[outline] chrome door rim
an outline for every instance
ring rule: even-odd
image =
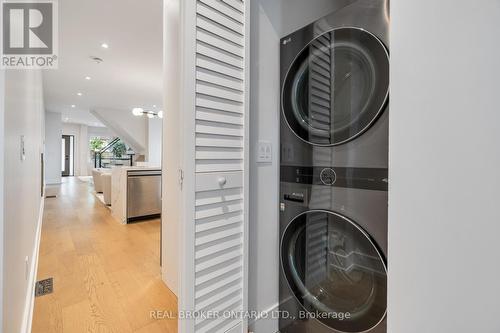
[[[294,298],[303,310],[309,313],[312,312],[307,309],[303,305],[293,290],[284,268],[283,261],[283,255],[282,251],[283,247],[283,236],[286,234],[290,227],[296,219],[304,215],[311,213],[325,213],[337,216],[347,222],[354,226],[357,230],[361,232],[370,243],[370,244],[375,250],[380,259],[384,268],[385,273],[387,276],[387,266],[385,257],[377,245],[369,234],[355,222],[345,216],[340,214],[333,211],[317,209],[313,209],[301,213],[292,218],[282,233],[280,239],[280,264],[282,273],[285,278],[288,287],[292,294]],[[370,328],[363,331],[355,332],[358,333],[365,333],[370,331],[379,325],[383,322],[387,315],[387,306],[385,310],[378,322]],[[352,332],[342,331],[338,329],[331,327],[319,320],[315,320],[329,329],[333,329],[341,333],[354,333]]]
[[[316,39],[327,33],[330,33],[338,30],[351,29],[361,31],[370,35],[380,44],[388,60],[390,60],[388,49],[383,42],[378,36],[371,32],[362,28],[354,26],[343,26],[322,32],[320,35],[316,36],[301,49],[294,58],[288,67],[287,71],[283,79],[281,91],[281,98],[280,102],[281,106],[281,112],[287,126],[294,135],[303,142],[314,146],[325,147],[333,147],[341,145],[356,139],[367,131],[378,119],[387,107],[387,103],[389,98],[389,85],[387,88],[383,101],[375,115],[370,122],[357,133],[347,139],[331,144],[321,144],[308,141],[299,136],[291,127],[286,116],[284,108],[284,89],[285,87],[284,82],[288,77],[290,73],[290,70],[304,50],[310,46]]]

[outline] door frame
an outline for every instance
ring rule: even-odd
[[[73,135],[69,135],[63,134],[62,137],[62,139],[69,139],[69,143],[68,146],[70,146],[72,145],[72,148],[73,154],[70,154],[70,158],[72,158],[72,162],[74,163],[68,162],[69,166],[71,166],[72,164],[73,168],[69,170],[68,169],[68,174],[64,174],[66,173],[63,171],[61,172],[61,176],[64,177],[70,177],[75,175],[75,136]],[[70,153],[71,151],[71,147],[70,148]]]
[[[180,136],[182,148],[180,156],[180,176],[182,180],[180,203],[180,225],[179,232],[180,240],[179,291],[178,306],[179,310],[190,311],[195,311],[195,292],[193,287],[195,283],[195,195],[196,192],[195,153],[196,142],[195,137],[195,100],[196,80],[195,76],[196,60],[196,40],[192,37],[196,35],[196,1],[180,1],[180,60],[181,64],[180,83],[181,90],[180,111]],[[179,320],[179,333],[194,332],[194,320]]]

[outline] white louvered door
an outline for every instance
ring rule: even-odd
[[[185,210],[183,232],[185,253],[182,274],[180,301],[181,310],[196,310],[197,316],[189,320],[180,320],[179,331],[183,333],[247,333],[247,322],[241,314],[247,310],[248,182],[248,86],[248,82],[249,0],[186,0],[182,6],[184,18],[183,45],[184,58],[183,71],[184,84],[183,121],[186,125],[183,165],[183,197]],[[217,314],[210,318],[199,314]]]

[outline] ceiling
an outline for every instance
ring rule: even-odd
[[[63,113],[63,121],[98,126],[102,124],[88,112],[93,109],[114,109],[130,112],[133,107],[153,108],[155,104],[159,110],[162,103],[162,0],[65,0],[59,2],[59,68],[55,70],[45,70],[44,75],[44,86],[45,104],[48,111]],[[99,64],[89,58],[92,56],[102,58],[103,62]],[[107,49],[102,47],[103,42],[109,45]]]

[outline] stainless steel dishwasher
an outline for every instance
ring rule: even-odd
[[[159,217],[161,213],[161,170],[129,170],[127,173],[127,222],[136,221],[134,220]]]

